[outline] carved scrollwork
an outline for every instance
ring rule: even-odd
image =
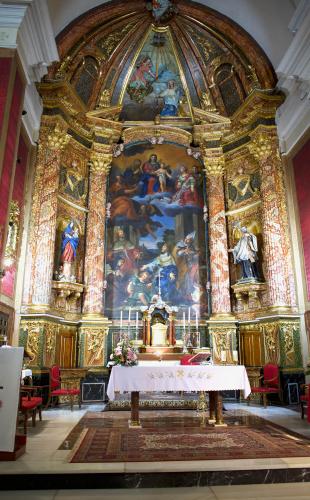
[[[105,345],[106,337],[108,333],[108,327],[84,327],[79,331],[84,337],[84,358],[83,362],[84,366],[98,366],[104,364],[105,349]]]
[[[39,352],[40,328],[40,324],[34,321],[31,322],[26,322],[23,326],[27,333],[27,341],[26,348],[27,352],[30,356],[30,360],[29,365],[35,365],[39,364]]]

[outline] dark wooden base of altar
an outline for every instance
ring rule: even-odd
[[[228,425],[224,423],[223,416],[223,412],[222,395],[220,391],[209,391],[209,418],[207,418],[208,422],[216,427],[225,427]],[[137,391],[131,391],[131,418],[128,425],[132,428],[140,428],[141,426],[139,416],[139,405],[140,393]],[[199,396],[199,400],[202,405],[206,400],[206,394],[204,391],[200,391]],[[206,410],[206,403],[204,408]]]

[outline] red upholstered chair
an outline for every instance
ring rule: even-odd
[[[267,394],[278,394],[282,402],[282,393],[280,385],[280,381],[279,368],[277,365],[271,363],[264,366],[263,371],[263,377],[259,377],[263,379],[263,385],[258,387],[251,387],[251,393],[256,394],[261,394],[263,399],[263,403],[265,408],[267,407]],[[248,405],[250,401],[248,397]]]
[[[26,387],[22,386],[20,392],[20,397],[19,410],[23,417],[24,425],[24,434],[27,434],[27,420],[31,415],[33,428],[36,424],[36,414],[38,410],[40,422],[42,419],[42,401],[43,403],[42,397],[36,395],[35,392],[37,388],[32,386]]]
[[[301,415],[301,418],[304,419],[305,411],[307,408],[308,420],[310,423],[310,416],[309,418],[310,412],[310,384],[304,384],[302,386],[301,384],[301,389],[304,393],[300,395]]]
[[[50,397],[51,401],[54,397],[64,396],[68,396],[70,401],[71,412],[73,409],[74,397],[78,395],[78,401],[79,407],[81,407],[80,388],[72,387],[76,383],[76,379],[72,380],[67,379],[62,383],[60,375],[60,370],[59,366],[54,365],[50,370]]]

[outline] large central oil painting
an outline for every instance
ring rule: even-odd
[[[158,294],[169,305],[177,307],[179,317],[190,309],[197,318],[207,314],[206,287],[208,271],[207,267],[206,246],[207,231],[203,216],[204,198],[204,182],[201,165],[198,161],[187,155],[185,148],[172,144],[153,145],[149,143],[140,143],[126,147],[122,155],[113,161],[109,182],[106,265],[105,273],[107,284],[105,303],[106,315],[110,318],[119,318],[124,310],[140,310],[141,306],[149,306],[158,299]]]

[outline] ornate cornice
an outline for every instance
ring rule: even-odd
[[[122,137],[125,144],[133,142],[138,142],[142,140],[148,140],[152,143],[153,138],[161,140],[157,143],[170,142],[179,144],[186,147],[189,147],[192,141],[192,134],[186,131],[172,126],[156,125],[153,124],[148,126],[147,125],[131,127],[123,131]]]
[[[282,104],[284,100],[284,96],[279,94],[271,94],[270,90],[268,92],[257,89],[248,96],[243,103],[233,115],[231,118],[233,125],[237,125],[237,122],[241,122],[245,124],[250,124],[255,122],[258,118],[262,117],[266,118],[275,116],[277,108]]]
[[[222,142],[224,135],[230,131],[231,123],[228,119],[223,122],[219,122],[209,123],[198,125],[194,125],[193,130],[193,138],[195,143],[203,147],[211,148],[218,147]]]

